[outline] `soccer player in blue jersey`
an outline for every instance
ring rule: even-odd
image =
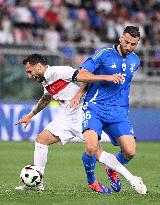
[[[127,26],[119,40],[119,44],[111,47],[104,47],[99,49],[84,62],[81,67],[81,70],[76,72],[72,79],[76,81],[87,82],[88,86],[83,108],[83,133],[85,145],[85,151],[83,154],[82,159],[86,174],[89,187],[94,190],[100,190],[99,183],[96,179],[94,173],[96,162],[96,152],[99,146],[98,142],[103,131],[108,134],[113,145],[120,145],[120,150],[116,155],[116,157],[121,164],[125,165],[134,157],[136,150],[136,146],[135,137],[132,125],[128,119],[129,101],[130,86],[133,75],[140,65],[139,57],[134,52],[134,51],[140,39],[139,27]],[[106,171],[110,179],[111,186],[114,191],[120,191],[121,187],[121,182],[116,172],[106,167]],[[116,81],[108,82],[106,78],[109,75],[113,76],[118,74],[123,78]],[[99,161],[105,164],[105,152],[99,152]]]

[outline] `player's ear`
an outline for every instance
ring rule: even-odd
[[[40,63],[38,63],[38,66],[39,70],[42,70],[43,68],[42,64]]]
[[[121,35],[119,39],[119,42],[121,42],[123,38],[123,35]]]

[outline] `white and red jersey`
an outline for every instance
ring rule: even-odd
[[[44,74],[45,79],[46,80],[42,82],[42,84],[44,88],[44,93],[49,93],[55,100],[59,101],[62,105],[66,106],[70,103],[69,102],[73,97],[79,89],[79,86],[71,81],[73,75],[76,70],[69,66],[48,66]]]

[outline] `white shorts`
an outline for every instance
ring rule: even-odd
[[[62,146],[63,145],[67,142],[74,138],[75,137],[79,137],[81,141],[82,139],[82,115],[83,117],[82,108],[82,104],[80,104],[77,109],[75,109],[65,108],[60,106],[59,111],[54,117],[54,120],[47,125],[44,129],[46,129],[52,133],[54,135],[59,137],[61,141]]]

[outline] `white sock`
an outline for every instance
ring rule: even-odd
[[[104,151],[103,151],[100,156],[99,161],[99,162],[103,163],[109,167],[110,169],[114,170],[126,178],[127,181],[130,181],[133,176],[125,167],[121,164],[113,154],[108,153]]]
[[[35,141],[35,145],[34,158],[34,164],[39,170],[42,174],[42,175],[44,174],[44,170],[47,162],[48,149],[48,145],[44,145],[39,143]]]

